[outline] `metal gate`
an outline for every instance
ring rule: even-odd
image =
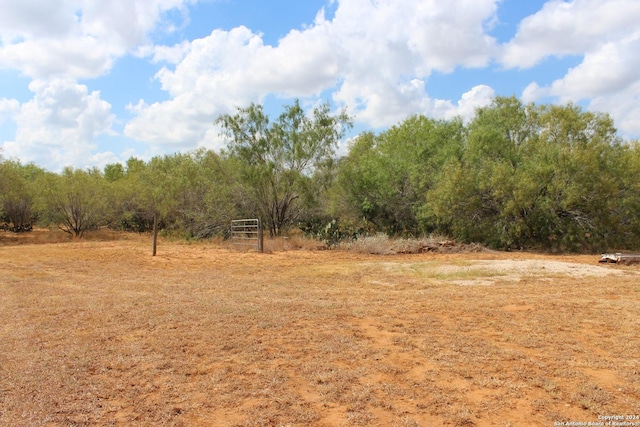
[[[259,252],[263,252],[263,234],[261,221],[258,219],[240,219],[236,220],[232,220],[231,233],[231,240],[233,244],[237,245],[253,247]]]

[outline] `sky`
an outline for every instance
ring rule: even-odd
[[[308,112],[319,103],[328,102],[336,112],[345,107],[355,123],[347,138],[365,130],[380,132],[414,114],[447,120],[457,116],[469,121],[478,107],[488,105],[495,96],[515,96],[527,103],[579,104],[584,110],[610,113],[623,139],[640,139],[640,0],[259,0],[0,0],[0,155],[60,172],[66,166],[85,169],[128,160],[132,156],[147,160],[151,157],[204,147],[217,150],[226,146],[214,119],[255,102],[262,105],[273,118],[297,98]]]

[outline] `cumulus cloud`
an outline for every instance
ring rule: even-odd
[[[532,103],[544,97],[544,92],[548,92],[541,88],[537,82],[531,82],[523,91],[521,96],[521,100],[525,103]]]
[[[152,56],[152,62],[157,63],[163,63],[177,64],[181,62],[188,53],[190,49],[190,42],[184,41],[173,46],[158,46],[148,45],[140,47],[135,53],[136,56],[144,58],[145,57]]]
[[[547,2],[539,12],[524,19],[520,24],[516,36],[504,46],[500,61],[508,68],[515,67],[530,68],[549,56],[581,55],[603,45],[620,40],[637,30],[637,23],[640,16],[640,3],[636,0],[577,0],[570,1],[552,0]]]
[[[604,111],[609,112],[614,119],[617,127],[625,136],[637,139],[640,134],[640,99],[640,81],[636,82],[613,96],[603,96],[593,99],[590,103],[590,108],[596,111]]]
[[[18,100],[14,99],[0,98],[0,125],[2,125],[5,120],[10,117],[19,110],[20,104]]]
[[[640,76],[637,71],[640,67],[640,33],[637,23],[640,18],[640,2],[633,0],[613,0],[606,2],[595,0],[574,0],[569,2],[553,0],[549,2],[537,13],[523,20],[515,38],[505,46],[501,60],[506,67],[532,67],[550,56],[574,55],[581,58],[580,63],[567,71],[565,75],[544,86],[532,81],[521,94],[524,102],[533,102],[541,99],[554,100],[561,103],[587,101],[589,109],[609,112],[623,134],[638,135],[640,127],[636,124],[639,110],[636,106],[640,96]]]
[[[486,85],[479,85],[464,93],[455,107],[446,110],[443,115],[444,118],[449,119],[457,116],[461,117],[465,121],[469,121],[475,117],[475,113],[478,108],[488,106],[493,100],[496,95],[494,89]]]
[[[90,79],[107,74],[117,59],[128,54],[134,54],[142,46],[148,45],[148,34],[153,31],[170,31],[176,27],[175,23],[163,27],[167,12],[175,9],[186,11],[185,7],[196,0],[119,0],[103,2],[91,0],[50,0],[45,2],[17,0],[0,0],[0,68],[11,69],[34,79],[28,88],[35,94],[32,99],[21,104],[16,100],[0,99],[0,123],[8,118],[14,121],[17,129],[13,141],[4,141],[2,146],[6,157],[15,157],[54,169],[70,164],[83,166],[100,165],[116,158],[111,152],[96,152],[98,136],[112,133],[112,124],[115,118],[111,111],[111,105],[102,99],[99,91],[89,91],[88,87],[77,83],[77,78]],[[157,52],[159,60],[170,60],[171,52]]]
[[[640,124],[637,119],[640,115],[640,77],[637,72],[640,68],[640,60],[636,52],[640,51],[640,31],[617,43],[607,43],[597,50],[586,55],[582,63],[568,72],[564,77],[553,82],[546,90],[553,96],[564,102],[571,101],[588,101],[589,109],[596,111],[606,111],[612,116],[620,131],[626,135],[640,135]]]
[[[48,78],[54,76],[77,78],[90,78],[102,75],[110,69],[115,59],[126,54],[145,42],[147,33],[157,27],[165,12],[172,9],[184,7],[191,0],[128,0],[106,1],[82,0],[50,0],[43,2],[16,0],[0,0],[0,67],[16,69],[33,78]]]
[[[7,68],[32,78],[33,100],[0,99],[0,124],[14,121],[17,131],[14,140],[3,143],[5,157],[15,155],[45,165],[98,165],[117,160],[111,152],[96,148],[100,135],[111,134],[115,119],[110,106],[97,91],[90,91],[91,79],[108,74],[123,56],[131,55],[156,67],[154,82],[159,85],[165,98],[146,98],[129,106],[130,120],[124,124],[124,136],[146,145],[147,153],[157,154],[198,147],[220,148],[222,141],[212,122],[221,114],[275,96],[286,102],[295,97],[310,105],[322,98],[330,98],[337,108],[345,106],[360,127],[383,128],[416,113],[446,119],[458,116],[469,121],[478,107],[488,105],[497,92],[481,80],[460,88],[460,99],[436,99],[430,95],[430,77],[435,70],[442,75],[463,68],[489,69],[498,64],[506,69],[535,67],[551,57],[573,56],[581,61],[574,67],[545,81],[523,83],[522,101],[588,102],[589,108],[611,112],[621,131],[637,136],[640,92],[640,29],[640,3],[636,0],[548,0],[538,12],[522,20],[513,39],[500,45],[490,34],[502,0],[329,0],[333,13],[329,19],[321,9],[311,25],[289,31],[277,43],[268,44],[260,33],[243,26],[226,30],[214,29],[208,36],[171,45],[156,45],[150,35],[171,32],[188,22],[188,5],[199,0],[115,0],[107,3],[93,0],[51,0],[45,3],[28,0],[0,0],[0,68]]]
[[[563,100],[576,100],[592,98],[618,92],[639,81],[640,56],[636,53],[640,52],[640,30],[630,37],[614,42],[604,44],[586,54],[581,64],[569,70],[567,74],[561,79],[554,81],[551,87],[551,93]]]
[[[162,87],[171,96],[170,100],[148,104],[140,103],[134,110],[137,116],[124,128],[127,136],[152,143],[176,146],[203,142],[216,116],[252,102],[261,102],[269,93],[284,97],[314,98],[329,92],[337,104],[346,106],[359,122],[376,127],[392,124],[411,114],[434,112],[444,104],[429,97],[424,85],[432,71],[450,72],[457,67],[485,67],[498,49],[495,40],[487,35],[485,25],[495,17],[498,0],[427,1],[419,0],[400,2],[392,0],[344,0],[339,3],[333,19],[327,20],[321,10],[313,24],[303,30],[292,30],[274,46],[265,44],[261,36],[242,26],[228,31],[214,30],[209,36],[171,47],[155,47],[151,54],[155,60],[166,58],[168,64],[155,75]],[[449,110],[460,108],[451,104]]]
[[[111,112],[111,105],[100,98],[100,93],[96,91],[90,93],[85,85],[81,85],[70,79],[54,79],[49,81],[35,80],[28,86],[34,94],[34,98],[16,108],[15,102],[11,106],[14,111],[14,118],[18,128],[14,141],[8,141],[3,144],[5,156],[19,158],[26,162],[32,161],[41,166],[56,169],[64,165],[83,165],[88,166],[94,164],[90,159],[94,156],[95,140],[99,135],[110,133],[114,116]]]
[[[70,76],[85,78],[97,77],[105,73],[111,68],[115,54],[114,50],[107,45],[102,44],[97,40],[91,37],[78,37],[80,38],[62,39],[27,40],[0,48],[0,66],[4,64],[6,68],[18,69],[25,75],[35,78],[48,78],[52,76],[57,76],[61,77]]]

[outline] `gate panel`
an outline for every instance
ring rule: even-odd
[[[240,219],[236,220],[232,220],[231,233],[231,240],[233,244],[237,245],[254,247],[258,252],[263,252],[263,237],[262,226],[259,219]]]

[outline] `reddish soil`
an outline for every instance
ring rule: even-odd
[[[640,266],[598,265],[599,256],[553,256],[525,253],[434,254],[378,256],[335,251],[275,251],[263,254],[240,252],[215,244],[181,244],[161,241],[157,257],[151,257],[150,241],[145,237],[130,237],[119,240],[26,244],[0,237],[0,425],[23,426],[163,425],[176,426],[474,426],[552,426],[570,422],[598,422],[601,416],[620,415],[632,417],[640,415],[640,314]]]

